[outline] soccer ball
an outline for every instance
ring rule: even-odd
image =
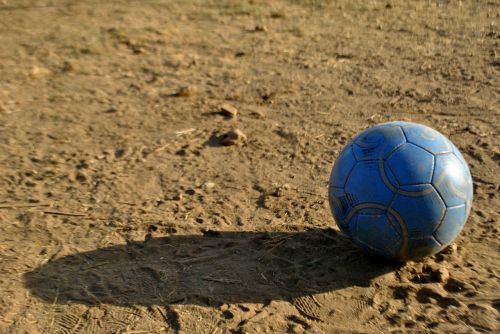
[[[399,260],[414,260],[437,253],[451,243],[463,228],[470,211],[473,195],[471,174],[463,157],[457,148],[442,134],[426,126],[408,122],[388,122],[366,129],[354,137],[341,152],[333,167],[329,183],[329,201],[332,213],[338,226],[357,245],[369,255]]]

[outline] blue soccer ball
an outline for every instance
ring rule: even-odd
[[[437,253],[451,243],[463,228],[470,211],[473,195],[472,178],[465,160],[455,145],[439,132],[423,125],[407,122],[388,122],[366,129],[354,137],[341,152],[335,163],[331,174],[329,188],[329,203],[337,225],[357,245],[368,254],[398,260],[414,260]]]

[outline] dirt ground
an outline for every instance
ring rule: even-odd
[[[499,331],[500,285],[499,220],[500,10],[499,1],[348,1],[291,0],[287,1],[119,0],[0,0],[0,333],[485,333]],[[335,227],[327,201],[329,172],[340,150],[355,133],[371,125],[390,120],[408,120],[432,126],[449,137],[462,151],[474,177],[475,197],[470,218],[454,246],[424,261],[401,264],[378,262],[363,256]],[[225,146],[226,133],[235,127],[245,134]],[[224,116],[219,110],[224,103],[239,109],[236,117]]]

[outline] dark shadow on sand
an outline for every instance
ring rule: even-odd
[[[245,232],[209,232],[202,235],[175,235],[100,249],[71,255],[48,262],[24,276],[25,284],[34,295],[48,302],[62,304],[73,303],[94,304],[103,303],[119,305],[187,304],[216,305],[223,303],[263,303],[273,300],[288,300],[308,294],[331,291],[356,285],[367,286],[375,277],[396,269],[398,265],[381,262],[364,256],[344,237],[331,230],[312,230],[303,232],[271,233]]]

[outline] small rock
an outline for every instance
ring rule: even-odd
[[[173,198],[173,200],[179,201],[183,199],[183,194],[180,193],[176,194]]]
[[[237,145],[241,145],[245,143],[247,140],[247,136],[240,130],[238,129],[234,129],[225,134],[223,139],[222,141],[222,145],[227,146]]]
[[[215,183],[211,182],[207,182],[203,184],[204,188],[208,190],[209,189],[211,189],[215,187]]]
[[[442,252],[444,254],[456,254],[458,249],[458,248],[457,244],[453,243],[452,244],[445,248]]]
[[[265,118],[265,113],[259,110],[254,110],[253,112],[252,110],[252,115],[253,115],[259,118],[263,118],[261,119]]]
[[[31,70],[30,75],[35,78],[40,77],[42,77],[47,75],[51,72],[47,69],[42,67],[34,66],[33,67]]]
[[[196,92],[196,88],[193,86],[184,86],[186,87],[181,87],[179,91],[175,94],[174,95],[178,97],[188,97],[194,95]]]
[[[223,104],[220,108],[220,113],[225,116],[230,117],[235,117],[238,113],[238,109],[235,107],[231,105],[227,104]]]

